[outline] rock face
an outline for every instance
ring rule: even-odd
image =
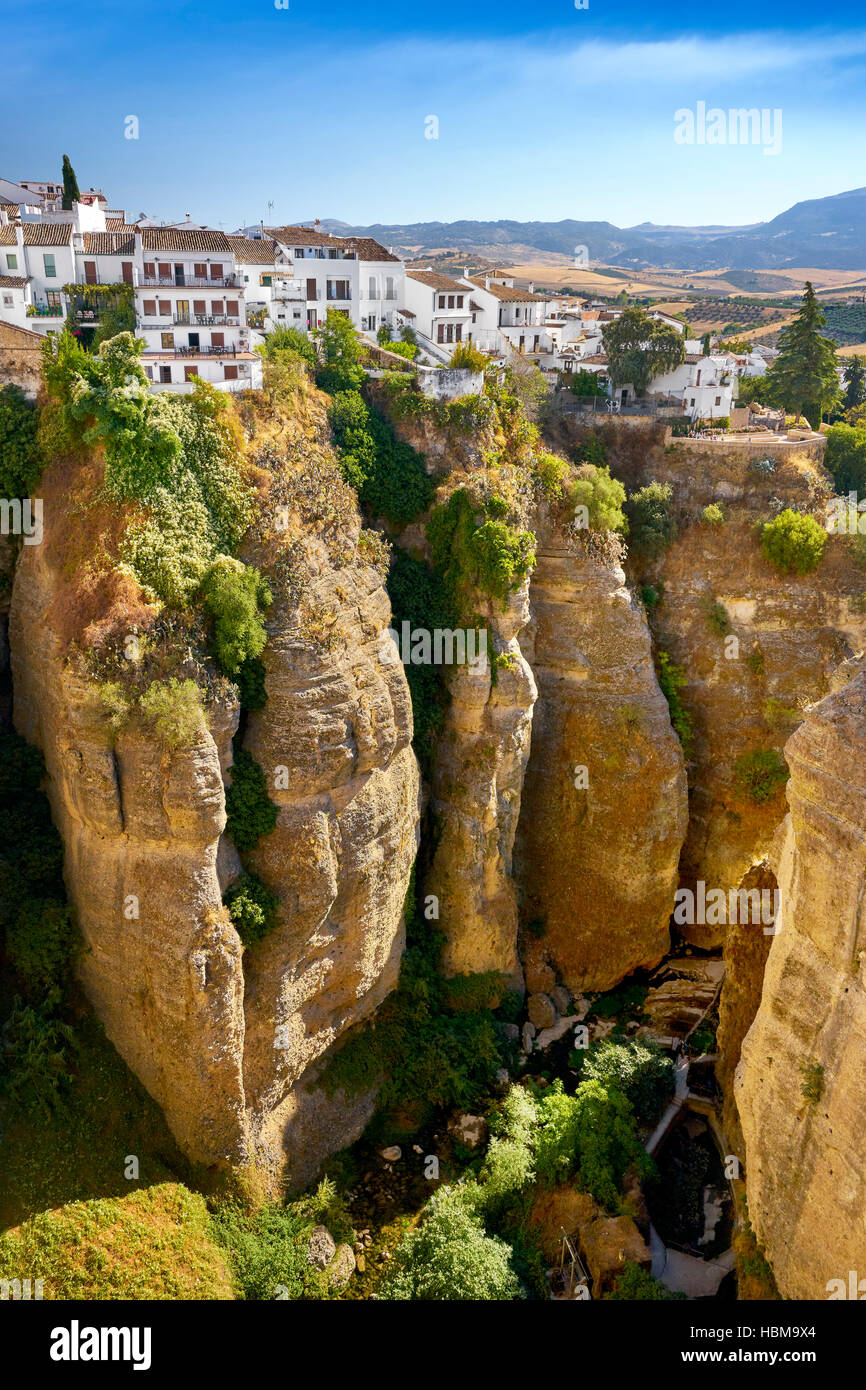
[[[50,532],[42,546],[24,547],[16,576],[10,620],[16,728],[44,752],[53,816],[64,841],[66,882],[88,948],[79,965],[84,986],[113,1044],[162,1107],[178,1142],[192,1158],[211,1164],[257,1161],[273,1181],[298,1185],[310,1179],[325,1156],[358,1136],[372,1109],[373,1096],[329,1098],[315,1082],[328,1051],[344,1030],[370,1014],[396,982],[403,942],[403,903],[416,847],[419,804],[408,689],[401,666],[382,666],[378,652],[391,615],[380,574],[357,557],[357,524],[341,566],[321,546],[307,556],[311,578],[302,619],[298,604],[275,603],[273,637],[266,651],[268,703],[251,721],[246,738],[279,805],[278,825],[250,856],[252,866],[280,898],[279,924],[257,948],[243,949],[220,896],[241,866],[226,836],[225,792],[238,707],[214,707],[210,728],[192,748],[171,751],[141,728],[120,733],[113,747],[104,712],[66,654],[54,620],[64,579]],[[312,638],[311,606],[328,614],[328,641]]]
[[[827,1282],[866,1269],[866,1177],[862,1160],[862,1138],[866,1121],[866,779],[863,775],[863,750],[866,745],[866,672],[815,706],[785,747],[792,775],[787,790],[790,813],[773,861],[781,895],[781,928],[772,940],[758,1013],[744,1041],[735,1081],[736,1103],[744,1135],[749,1215],[771,1263],[783,1298],[827,1298]]]
[[[430,807],[437,826],[437,845],[424,890],[439,899],[439,923],[446,939],[443,955],[444,970],[450,975],[500,971],[516,986],[523,982],[517,955],[517,904],[512,872],[512,855],[530,743],[533,710],[537,692],[533,673],[522,653],[517,638],[529,618],[526,583],[503,604],[482,599],[478,605],[487,628],[487,667],[457,667],[450,681],[451,701],[437,746]],[[497,662],[494,681],[492,659],[495,651],[506,658]]]
[[[608,989],[638,966],[657,964],[668,947],[680,849],[686,829],[686,778],[682,752],[654,671],[649,630],[629,592],[620,565],[553,534],[541,539],[530,592],[532,618],[525,645],[539,688],[515,860],[529,918],[544,924],[542,943],[558,975],[572,991]]]
[[[724,1130],[734,1153],[743,1160],[744,1143],[735,1102],[733,1084],[744,1038],[754,1019],[760,1004],[765,967],[773,937],[774,926],[765,931],[763,923],[739,922],[728,925],[724,949],[724,981],[719,1006],[719,1026],[717,1031],[718,1059],[716,1066],[716,1078],[722,1090]],[[773,892],[777,889],[776,879],[767,863],[755,867],[744,879],[742,888]]]

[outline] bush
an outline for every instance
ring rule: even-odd
[[[866,496],[866,428],[835,423],[826,432],[826,445],[823,462],[834,478],[837,493],[845,495],[852,491]]]
[[[650,1301],[678,1301],[686,1298],[686,1294],[670,1291],[648,1272],[644,1270],[634,1261],[628,1261],[623,1271],[615,1279],[611,1290],[602,1295],[603,1300]]]
[[[140,697],[139,706],[144,721],[153,728],[161,741],[169,748],[191,747],[201,739],[207,728],[199,688],[193,680],[172,678],[166,681],[154,681]]]
[[[322,362],[317,373],[317,384],[330,395],[343,390],[357,390],[365,379],[365,373],[360,364],[360,347],[355,329],[348,315],[329,309],[326,318],[326,323],[320,332],[321,356]]]
[[[418,349],[417,344],[398,340],[389,342],[386,345],[387,350],[408,360],[414,360],[418,354]]]
[[[30,497],[37,486],[41,472],[41,461],[37,438],[38,419],[36,409],[18,387],[9,385],[0,387],[0,496],[9,499]]]
[[[241,707],[250,712],[263,708],[267,702],[266,673],[263,661],[258,657],[252,657],[245,660],[238,671],[235,680],[239,692]]]
[[[458,611],[463,612],[477,590],[506,602],[509,594],[520,585],[535,562],[535,536],[530,531],[518,531],[502,519],[490,514],[496,512],[498,499],[491,499],[478,512],[464,488],[451,494],[446,505],[435,508],[425,530],[434,562],[441,571]]]
[[[682,703],[679,692],[688,682],[684,669],[673,662],[667,652],[660,650],[657,655],[657,672],[660,689],[668,702],[672,726],[679,737],[686,757],[692,752],[694,736],[691,717]]]
[[[225,797],[227,818],[226,831],[241,854],[254,847],[262,837],[274,830],[278,815],[278,807],[269,797],[264,772],[248,750],[235,747],[231,774],[231,783],[226,789]]]
[[[475,373],[483,372],[490,366],[490,359],[468,342],[459,344],[454,350],[449,364],[450,368],[468,370]]]
[[[328,1297],[327,1274],[315,1268],[307,1259],[307,1246],[312,1223],[291,1211],[268,1205],[251,1214],[236,1202],[219,1205],[212,1218],[214,1236],[228,1252],[241,1299],[267,1301],[280,1297],[292,1300],[307,1300]]]
[[[632,1039],[625,1042],[606,1040],[594,1045],[586,1052],[581,1074],[581,1080],[597,1080],[607,1088],[614,1087],[627,1097],[638,1119],[654,1125],[674,1090],[674,1064],[655,1043]]]
[[[811,1062],[806,1064],[802,1064],[800,1068],[803,1078],[801,1093],[810,1103],[817,1104],[821,1099],[823,1094],[825,1069],[822,1064]]]
[[[8,959],[29,995],[44,997],[60,991],[66,981],[74,959],[80,948],[80,941],[74,916],[70,905],[55,898],[33,898],[23,903],[7,927],[6,946]]]
[[[379,1297],[387,1300],[484,1301],[515,1300],[525,1296],[512,1263],[512,1251],[505,1241],[486,1234],[480,1219],[461,1201],[461,1193],[444,1189],[432,1198],[420,1228],[405,1235],[395,1253],[395,1264],[380,1286]]]
[[[233,923],[244,946],[251,947],[257,945],[275,926],[279,900],[255,874],[245,873],[240,880],[227,891],[223,899]]]
[[[202,584],[201,595],[204,609],[211,621],[213,654],[218,665],[229,676],[236,675],[246,661],[259,657],[267,642],[267,633],[259,611],[272,603],[272,593],[258,570],[223,554],[211,566]]]
[[[399,632],[403,621],[408,621],[411,628],[432,632],[436,630],[452,630],[457,624],[457,616],[441,575],[433,571],[422,561],[414,559],[404,550],[395,546],[387,586],[392,608],[392,626]],[[431,664],[411,663],[404,668],[411,695],[414,727],[413,746],[424,767],[429,767],[432,756],[434,737],[442,725],[448,698],[447,680],[448,668]]]
[[[576,514],[578,508],[585,508],[582,518],[590,530],[623,532],[627,527],[623,510],[626,499],[625,489],[619,481],[611,477],[608,467],[584,463],[578,466],[575,479],[569,491],[569,501],[574,504]]]
[[[762,547],[765,555],[782,573],[795,572],[802,575],[815,569],[823,558],[828,539],[826,531],[814,518],[786,509],[777,518],[763,526],[761,536]]]
[[[281,354],[288,353],[302,360],[310,372],[315,372],[318,364],[315,345],[309,336],[302,331],[293,327],[278,327],[266,336],[262,351],[263,355],[266,359],[277,360]]]
[[[0,1070],[0,1092],[9,1104],[25,1112],[36,1111],[48,1121],[62,1103],[66,1092],[73,1079],[72,1067],[77,1048],[73,1030],[54,1015],[48,1006],[29,1006],[16,999],[12,1012],[3,1027],[0,1039],[4,1066]]]
[[[747,753],[735,761],[734,768],[736,785],[741,793],[748,796],[755,803],[762,804],[772,799],[785,785],[790,775],[785,758],[777,751],[772,749]]]
[[[705,606],[705,612],[709,629],[716,637],[723,637],[731,631],[731,623],[724,605],[709,598]]]
[[[702,522],[706,525],[713,527],[717,527],[723,525],[725,520],[724,512],[722,507],[715,503],[711,503],[704,508],[702,512]]]
[[[672,489],[670,485],[652,481],[630,496],[625,507],[632,547],[650,558],[656,558],[675,539],[676,527],[672,514]]]
[[[379,346],[386,346],[392,342],[392,330],[388,323],[384,322],[380,324],[376,335]]]
[[[632,1107],[626,1097],[614,1087],[593,1079],[581,1083],[573,1096],[566,1095],[559,1080],[554,1081],[539,1101],[540,1130],[536,1146],[536,1165],[539,1179],[553,1185],[573,1178],[578,1188],[589,1193],[601,1204],[616,1212],[620,1204],[620,1189],[626,1169],[632,1167],[642,1176],[652,1169],[637,1132]]]

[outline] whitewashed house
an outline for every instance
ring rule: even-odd
[[[395,327],[395,313],[403,299],[404,266],[401,260],[371,238],[332,236],[316,227],[285,226],[265,229],[273,237],[293,274],[283,278],[298,280],[303,290],[301,327],[307,332],[323,325],[329,310],[345,313],[357,328],[374,334],[383,322]]]
[[[72,243],[73,225],[68,223],[59,224],[43,222],[17,222],[0,225],[0,270],[10,276],[24,279],[26,283],[26,327],[41,333],[60,330],[66,319],[69,303],[62,287],[75,280],[75,261]]]
[[[134,291],[138,334],[146,341],[142,362],[154,389],[191,389],[191,377],[199,376],[222,389],[233,390],[261,386],[261,360],[252,350],[246,318],[245,288],[230,241],[222,232],[206,228],[144,227],[135,230]]]
[[[532,286],[527,290],[515,288],[513,280],[505,276],[486,274],[482,276],[464,276],[463,283],[470,289],[473,299],[479,307],[479,322],[473,326],[473,341],[482,350],[497,353],[502,351],[505,343],[520,353],[538,353],[550,350],[550,339],[545,339],[544,326],[549,300],[544,296],[536,294]]]
[[[449,360],[457,344],[473,339],[473,312],[471,306],[471,292],[467,286],[454,278],[431,270],[414,270],[406,271],[403,295],[405,308],[400,314],[412,327],[422,347],[440,362]]]

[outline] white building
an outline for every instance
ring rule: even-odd
[[[286,270],[293,272],[282,278],[298,280],[303,295],[300,326],[308,332],[324,324],[328,310],[344,312],[361,331],[374,333],[383,322],[393,327],[396,321],[394,316],[403,299],[404,266],[401,260],[371,238],[333,236],[314,227],[285,226],[265,229],[276,241],[283,256]]]
[[[478,307],[477,320],[473,327],[473,340],[481,350],[497,353],[502,351],[506,342],[513,349],[521,353],[542,353],[551,351],[551,339],[545,337],[544,325],[549,305],[554,306],[555,302],[535,293],[533,285],[527,290],[515,288],[513,279],[496,274],[470,277],[464,274],[463,283],[469,288]]]
[[[449,360],[456,344],[473,339],[473,310],[471,306],[471,292],[467,286],[452,277],[429,270],[414,270],[406,271],[403,289],[403,307],[399,316],[412,327],[422,347],[440,362]]]
[[[63,287],[75,279],[75,258],[72,244],[73,228],[72,224],[57,224],[41,222],[17,222],[0,225],[0,272],[8,276],[21,278],[25,281],[26,327],[42,333],[61,330],[66,318],[68,303]]]
[[[157,390],[168,387],[192,389],[191,378],[197,375],[223,389],[237,390],[261,385],[261,360],[252,350],[246,316],[245,285],[237,270],[234,249],[223,232],[205,228],[143,227],[135,230],[134,285],[137,332],[144,340],[143,368]]]

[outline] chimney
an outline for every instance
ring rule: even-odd
[[[486,274],[485,279],[485,287],[489,292],[490,286],[490,276]]]
[[[532,294],[535,292],[535,282],[530,280],[529,285],[529,293]]]

